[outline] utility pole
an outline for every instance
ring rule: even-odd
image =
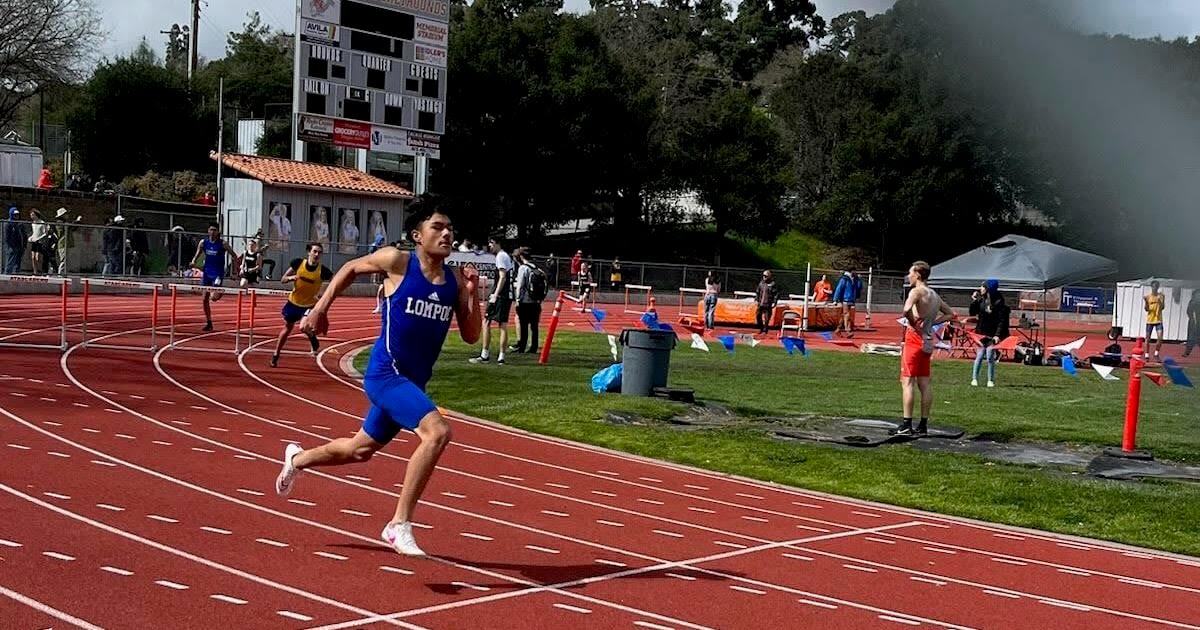
[[[219,104],[218,127],[218,148],[217,171],[217,192],[216,197],[218,222],[224,227],[222,207],[223,193],[223,162],[224,158],[223,147],[223,116],[224,112],[223,103],[223,76],[219,80]]]
[[[200,0],[192,0],[192,18],[189,36],[189,49],[188,70],[187,74],[189,82],[191,82],[198,65],[198,32],[200,13]]]

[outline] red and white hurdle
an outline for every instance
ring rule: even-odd
[[[81,325],[82,337],[81,346],[88,347],[114,349],[157,350],[157,340],[159,297],[159,293],[162,287],[161,283],[131,281],[101,278],[85,278],[80,279],[82,286],[82,321]],[[148,346],[124,345],[108,343],[96,343],[89,340],[88,326],[90,318],[90,300],[92,287],[101,287],[150,290],[150,337]]]
[[[0,342],[0,347],[9,347],[55,349],[64,351],[68,348],[67,338],[68,316],[68,296],[70,291],[71,279],[62,277],[22,275],[0,274],[0,281],[16,283],[59,285],[61,296],[59,329],[60,333],[60,341],[57,345],[41,343],[25,343],[6,341]]]

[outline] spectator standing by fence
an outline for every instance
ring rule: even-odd
[[[614,257],[610,274],[610,282],[612,290],[616,291],[620,290],[623,280],[621,265],[619,258]]]
[[[773,310],[778,301],[779,291],[774,279],[772,271],[765,270],[756,292],[756,324],[761,334],[767,334]]]
[[[35,275],[46,271],[46,263],[51,241],[50,228],[43,218],[40,212],[36,208],[30,210],[30,216],[32,223],[32,230],[28,241],[30,245],[32,271]]]
[[[124,241],[124,218],[118,215],[107,220],[102,235],[102,248],[105,262],[101,275],[121,274],[124,272],[123,263]]]
[[[715,330],[715,312],[721,287],[715,271],[710,270],[707,275],[705,281],[705,287],[704,304],[705,310],[704,321],[706,330]]]
[[[511,348],[514,352],[536,354],[538,350],[538,324],[541,316],[542,304],[548,291],[548,284],[546,274],[534,264],[530,258],[529,249],[521,246],[516,252],[516,261],[519,266],[516,275],[517,312],[519,329],[519,336],[516,345]]]
[[[7,213],[7,220],[4,227],[5,256],[4,273],[9,274],[19,274],[28,237],[25,227],[19,222],[20,216],[19,209],[15,205],[9,207]]]
[[[82,223],[82,216],[77,216],[73,221],[67,220],[68,210],[61,206],[56,212],[55,239],[55,245],[57,257],[57,275],[66,276],[69,253],[74,244],[72,223]]]

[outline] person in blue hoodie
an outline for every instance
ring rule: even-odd
[[[25,250],[25,246],[28,236],[25,227],[19,222],[20,216],[18,208],[14,205],[9,207],[6,215],[7,219],[4,226],[4,239],[5,251],[4,274],[16,274],[20,272],[21,263]]]
[[[854,337],[855,306],[862,290],[862,282],[858,275],[849,271],[845,271],[839,280],[833,295],[833,302],[842,306],[842,320],[835,332],[843,333],[848,337]]]

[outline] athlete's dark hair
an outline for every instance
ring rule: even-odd
[[[319,242],[314,241],[307,243],[306,252],[310,252],[315,247],[320,247],[323,253],[324,246]]]
[[[410,238],[413,231],[419,230],[424,223],[437,213],[445,214],[439,199],[429,194],[424,194],[419,197],[409,206],[408,210],[409,214],[405,222],[405,233]]]
[[[210,222],[208,226],[208,229],[212,229],[214,228],[220,230],[220,225],[215,222]]]

